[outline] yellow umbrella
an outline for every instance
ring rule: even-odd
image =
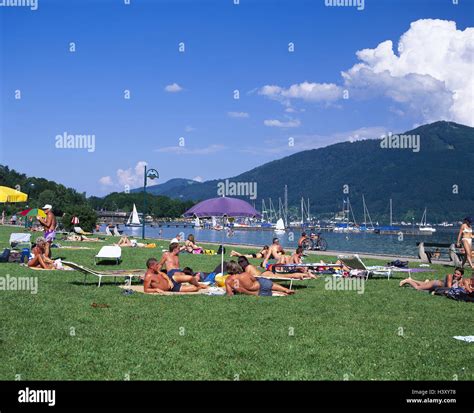
[[[2,203],[11,202],[9,203],[22,202],[26,202],[28,198],[28,195],[26,194],[11,188],[3,186],[0,186],[0,202]]]

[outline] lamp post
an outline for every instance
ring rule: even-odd
[[[159,174],[157,170],[153,169],[151,169],[147,170],[147,166],[145,164],[144,171],[144,185],[143,189],[144,199],[143,205],[142,222],[142,238],[144,241],[145,237],[145,231],[146,211],[146,193],[147,179],[157,179],[159,178]]]

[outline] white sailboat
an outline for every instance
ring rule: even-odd
[[[368,232],[373,232],[375,228],[371,219],[370,214],[366,205],[364,195],[362,195],[363,204],[364,212],[364,221],[361,226],[362,229]],[[367,221],[367,217],[368,219],[370,221]]]
[[[275,226],[275,232],[278,233],[284,233],[285,231],[285,226],[283,218],[279,218]]]
[[[141,224],[135,204],[133,204],[133,209],[125,225],[125,226],[132,227],[139,227],[143,225]]]
[[[432,233],[436,232],[436,229],[431,226],[432,225],[427,224],[427,208],[425,208],[420,224],[419,229],[419,231],[428,232]]]

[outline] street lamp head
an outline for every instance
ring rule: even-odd
[[[147,171],[147,178],[150,179],[155,179],[159,178],[159,174],[157,170],[153,169],[151,169]]]

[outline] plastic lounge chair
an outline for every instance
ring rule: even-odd
[[[331,269],[334,270],[338,270],[342,269],[342,264],[333,264],[311,263],[303,263],[299,264],[271,264],[272,269],[273,269],[278,273],[284,274],[296,268],[306,268],[312,270],[316,272],[320,272]]]
[[[361,259],[358,254],[348,256],[346,255],[339,255],[338,258],[341,261],[348,267],[355,270],[365,271],[366,275],[366,280],[371,276],[378,275],[385,276],[389,279],[392,273],[392,269],[387,267],[379,266],[371,266],[367,267]]]
[[[306,277],[302,279],[285,277],[271,276],[263,276],[259,275],[261,276],[256,276],[256,278],[265,278],[270,280],[274,282],[279,281],[289,281],[290,285],[289,288],[291,291],[293,284],[293,282],[299,282],[312,280],[314,278]]]
[[[112,232],[111,232],[109,227],[107,225],[105,230],[106,232],[107,237],[108,236],[113,236]]]
[[[96,265],[98,261],[105,260],[115,260],[117,264],[119,264],[121,260],[121,247],[117,246],[103,246],[95,257],[95,263]]]
[[[113,232],[113,236],[120,237],[121,237],[121,235],[117,228],[118,227],[114,227]]]
[[[17,249],[26,247],[31,249],[32,244],[31,243],[31,234],[27,233],[12,233],[10,236],[9,242],[11,247]]]
[[[84,274],[84,283],[85,285],[87,275],[91,275],[99,277],[98,286],[99,288],[101,284],[102,277],[111,278],[109,277],[114,277],[114,282],[116,279],[116,277],[122,277],[128,279],[129,285],[130,285],[133,277],[137,277],[144,274],[144,270],[131,270],[109,271],[101,271],[93,270],[81,265],[72,262],[64,261],[63,260],[63,264],[75,270]]]
[[[74,227],[74,231],[76,234],[83,235],[92,235],[92,233],[90,232],[86,232],[80,227]]]

